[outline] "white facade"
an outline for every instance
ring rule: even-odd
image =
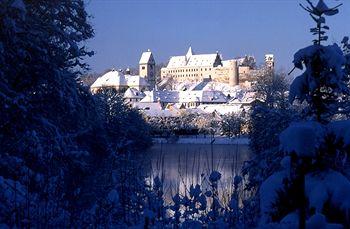
[[[155,86],[156,76],[155,61],[152,53],[149,48],[147,51],[148,52],[143,52],[140,59],[139,64],[139,75],[142,77],[144,77],[151,87],[152,88]]]
[[[125,92],[123,97],[125,102],[128,103],[132,104],[132,103],[141,101],[145,96],[145,94],[144,93],[140,91],[135,88],[128,88]]]
[[[146,89],[149,85],[144,78],[138,75],[125,75],[120,71],[113,70],[106,73],[100,77],[90,86],[90,90],[92,93],[96,93],[100,90],[105,89],[114,89],[119,92],[124,92],[129,88],[134,88],[140,91],[142,91]]]
[[[163,82],[165,79],[170,78],[179,83],[186,82],[197,82],[207,78],[209,78],[217,82],[227,83],[231,86],[242,85],[255,80],[257,74],[261,74],[265,69],[256,69],[255,64],[256,62],[254,56],[244,56],[246,57],[227,60],[223,60],[220,54],[217,52],[213,54],[194,54],[191,47],[190,47],[186,54],[182,56],[175,56],[171,57],[167,66],[167,67],[161,69],[161,78]],[[265,59],[267,67],[271,69],[274,67],[274,58],[272,54],[267,54]]]
[[[169,77],[173,77],[177,82],[192,81],[199,81],[205,78],[214,78],[215,71],[214,67],[223,66],[221,57],[219,53],[211,54],[194,54],[191,47],[190,47],[185,56],[175,56],[171,57],[168,64],[166,68],[161,68],[161,78],[163,79]]]
[[[272,54],[266,54],[265,57],[265,61],[266,65],[269,69],[273,69],[275,65],[274,60],[275,62],[274,57],[274,55]]]
[[[164,108],[169,104],[178,104],[178,107],[183,108],[193,108],[197,107],[202,104],[222,104],[227,103],[227,99],[223,92],[210,90],[206,91],[201,90],[195,91],[196,90],[188,91],[157,91],[153,90],[149,92],[146,92],[146,96],[139,103],[158,103]]]

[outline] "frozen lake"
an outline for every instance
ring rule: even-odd
[[[204,190],[207,186],[207,178],[212,170],[213,169],[219,171],[222,175],[219,187],[223,196],[232,192],[232,181],[234,176],[239,173],[244,161],[249,160],[251,154],[248,145],[237,144],[233,145],[228,145],[192,144],[164,144],[156,144],[148,150],[148,155],[151,161],[151,177],[158,176],[163,179],[165,198],[167,202],[171,200],[171,196],[178,192],[183,194],[185,190],[188,190],[191,184],[201,184]]]

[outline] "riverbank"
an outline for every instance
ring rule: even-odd
[[[160,138],[153,138],[153,143],[158,144],[162,143],[167,144],[165,143],[178,144],[207,144],[211,145],[212,140],[214,145],[248,145],[250,141],[248,137],[231,138],[220,136],[216,136],[213,138],[207,136],[207,137],[200,136],[194,137],[196,136],[182,136],[180,137]]]

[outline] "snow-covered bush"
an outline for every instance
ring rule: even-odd
[[[289,82],[284,72],[278,72],[278,73],[271,71],[267,71],[262,74],[257,76],[256,81],[253,85],[252,89],[255,93],[255,97],[260,103],[260,104],[270,108],[284,109],[289,107],[288,100],[287,92],[288,90]]]
[[[279,220],[292,211],[298,211],[300,202],[303,196],[299,191],[305,189],[305,195],[308,205],[305,210],[310,216],[315,212],[322,213],[332,222],[343,223],[348,222],[347,213],[350,210],[346,207],[348,202],[344,196],[341,203],[339,202],[341,194],[338,193],[350,191],[350,181],[340,172],[344,172],[347,158],[348,136],[347,131],[340,131],[347,128],[349,121],[342,121],[332,122],[327,125],[312,121],[307,122],[300,122],[291,124],[280,136],[281,140],[280,150],[288,155],[281,161],[280,172],[273,173],[269,178],[264,181],[260,188],[260,196],[262,215],[262,222]],[[304,189],[299,182],[301,170],[304,177]],[[336,135],[335,132],[340,133]]]
[[[241,207],[239,204],[241,200],[240,192],[242,191],[242,185],[241,187],[242,178],[238,176],[234,177],[233,183],[234,185],[234,190],[227,204],[223,204],[218,195],[218,187],[221,177],[221,173],[215,170],[206,176],[202,173],[202,180],[201,184],[192,184],[187,191],[183,194],[178,193],[173,196],[172,201],[173,203],[169,206],[170,216],[163,226],[166,225],[173,227],[178,225],[184,228],[229,228],[244,228],[242,217]]]
[[[147,117],[146,121],[151,127],[151,134],[158,136],[164,136],[168,137],[172,135],[186,135],[209,134],[220,134],[220,121],[211,114],[191,114],[185,113],[181,115],[174,117]]]
[[[278,146],[279,142],[279,134],[289,125],[291,121],[298,118],[292,108],[287,109],[283,109],[271,108],[258,104],[254,106],[250,116],[250,130],[249,134],[250,140],[250,147],[254,154],[258,155],[263,153],[264,151]]]
[[[122,96],[113,89],[105,89],[96,94],[99,100],[99,112],[102,117],[104,121],[104,129],[107,131],[110,145],[114,150],[120,153],[126,150],[131,151],[135,150],[136,151],[142,150],[150,146],[152,142],[150,135],[150,128],[145,122],[141,114],[136,110],[124,104]]]
[[[250,146],[254,153],[257,154],[263,153],[264,151],[273,147],[278,146],[278,136],[281,131],[288,126],[291,121],[297,118],[294,109],[288,102],[288,86],[289,84],[284,73],[275,73],[270,71],[257,77],[257,82],[253,85],[253,89],[256,93],[255,97],[256,103],[252,105],[252,110],[250,113],[249,128]]]
[[[245,114],[240,113],[234,114],[236,113],[232,113],[230,114],[224,115],[220,124],[221,134],[222,135],[224,135],[228,137],[235,137],[239,136],[243,133],[243,129],[245,122],[246,124]]]
[[[279,169],[280,165],[278,160],[283,158],[283,153],[278,150],[279,142],[279,134],[294,120],[298,119],[296,108],[291,106],[288,102],[288,82],[284,73],[277,73],[269,71],[262,75],[258,76],[257,81],[252,87],[256,93],[256,102],[253,104],[248,123],[249,127],[250,147],[254,155],[253,159],[244,163],[242,170],[242,175],[246,178],[245,185],[245,189],[250,192],[250,198],[244,200],[243,215],[244,220],[251,226],[257,224],[259,213],[259,197],[257,192],[262,182],[274,172]]]
[[[257,223],[259,215],[259,196],[257,192],[262,182],[280,168],[279,160],[283,159],[283,153],[277,149],[279,149],[279,135],[293,120],[297,120],[298,116],[294,107],[289,106],[286,94],[285,87],[287,84],[285,80],[280,79],[273,80],[272,75],[263,77],[262,82],[264,86],[259,86],[259,99],[257,103],[253,105],[253,108],[250,114],[249,126],[250,148],[254,155],[253,159],[245,162],[242,171],[245,181],[245,190],[249,191],[250,197],[244,201],[243,213],[244,221],[251,226],[255,225]],[[272,95],[276,89],[278,95]]]

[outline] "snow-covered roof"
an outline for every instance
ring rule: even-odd
[[[199,55],[192,55],[189,60],[187,64],[187,66],[191,67],[204,66],[214,66],[215,61],[218,55],[219,54],[201,54]]]
[[[179,116],[180,112],[179,109],[173,108],[175,107],[171,107],[168,109],[162,109],[162,106],[158,103],[148,103],[136,102],[135,104],[134,102],[134,107],[138,109],[147,116],[151,116],[156,117],[154,116],[161,117],[172,117]]]
[[[233,62],[237,62],[237,65],[241,65],[243,63],[244,59],[245,58],[236,58],[238,59],[223,60],[222,62],[222,66],[225,67],[231,67],[231,66]]]
[[[97,79],[91,86],[91,88],[111,87],[120,86],[127,86],[127,82],[125,77],[122,72],[114,70],[113,70],[106,73]]]
[[[149,85],[145,78],[138,75],[125,75],[120,71],[113,70],[106,73],[97,79],[91,86],[91,88],[113,87],[124,86],[133,87],[137,88],[138,87],[145,87],[149,86]]]
[[[126,98],[131,99],[135,98],[136,99],[141,99],[145,97],[145,94],[144,93],[139,91],[135,88],[128,88],[125,92],[123,97]]]
[[[224,67],[228,67],[232,64],[230,63],[234,60],[226,60],[222,61],[223,68]]]
[[[161,102],[170,103],[175,103],[179,101],[179,92],[177,91],[157,91],[153,90],[151,91],[145,92],[146,96],[139,102],[144,103],[150,102],[149,103],[161,101]]]
[[[246,58],[247,57],[248,58],[253,58],[255,61],[255,57],[253,56],[246,56],[246,57],[238,57],[233,59],[225,60],[222,61],[222,63],[223,67],[227,67],[230,66],[233,61],[236,61],[238,66],[242,65],[244,62]]]
[[[172,57],[171,57],[167,66],[167,68],[173,68],[186,66],[187,62],[186,60],[186,56],[174,56]]]
[[[171,57],[167,66],[167,68],[186,67],[210,66],[214,66],[216,59],[218,58],[222,59],[218,53],[212,54],[201,54],[197,55],[193,54],[191,46],[185,56],[175,56]]]
[[[145,99],[144,97],[140,102],[158,102],[158,101],[166,103],[186,103],[190,102],[209,103],[226,103],[227,101],[226,97],[222,92],[218,91],[214,91],[210,90],[206,91],[156,91],[152,90],[154,91],[146,92],[146,93]]]
[[[244,104],[248,105],[255,101],[256,101],[256,93],[252,91],[238,91],[235,96],[233,96],[229,103],[232,104],[239,104],[244,105]]]
[[[216,103],[226,103],[227,101],[226,97],[221,91],[209,90],[206,90],[202,91],[202,97],[201,102]]]
[[[143,52],[140,59],[139,64],[146,64],[150,62],[153,58],[152,53],[149,49],[147,52]]]
[[[146,86],[144,87],[149,86],[149,85],[145,79],[145,78],[138,75],[125,75],[126,81],[127,81],[127,85],[130,87],[144,86]]]
[[[203,104],[199,106],[196,108],[204,113],[211,113],[216,112],[219,114],[223,115],[233,113],[237,113],[242,110],[241,106],[229,104]]]
[[[198,82],[194,84],[194,85],[189,88],[189,90],[195,90],[193,91],[203,90],[207,85],[210,81],[211,80],[203,80],[200,82]]]

